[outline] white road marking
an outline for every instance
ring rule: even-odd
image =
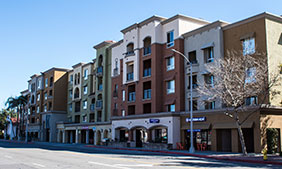
[[[12,159],[12,157],[7,155],[3,156],[10,159]]]
[[[88,161],[88,163],[98,165],[110,167],[114,168],[125,169],[130,169],[132,168],[123,167],[109,164],[101,163],[96,162]]]
[[[32,163],[33,165],[38,166],[44,168],[45,166],[41,164],[36,163]]]
[[[153,167],[153,164],[139,164],[133,165],[135,164],[131,165],[133,164],[129,165],[131,164],[116,164],[113,166],[120,166],[133,167]]]

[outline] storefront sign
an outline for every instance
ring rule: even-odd
[[[158,119],[150,119],[150,123],[159,123],[161,121]]]
[[[89,127],[87,126],[83,126],[82,129],[89,129]]]
[[[196,117],[192,119],[193,122],[201,122],[206,121],[206,117]],[[190,122],[191,120],[190,118],[186,118],[186,122]]]
[[[193,129],[193,132],[200,132],[202,130],[200,129]],[[187,132],[190,132],[192,130],[188,129]]]
[[[93,127],[92,130],[95,131],[96,129],[96,127]]]

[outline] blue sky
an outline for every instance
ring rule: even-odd
[[[1,79],[0,88],[0,108],[2,108],[6,99],[10,96],[18,96],[19,92],[27,88],[27,81],[32,74],[42,72],[52,67],[56,67],[71,68],[71,66],[79,62],[90,62],[95,56],[95,51],[92,46],[106,40],[112,40],[119,41],[122,37],[120,30],[130,25],[143,20],[153,15],[157,15],[165,17],[170,17],[176,14],[182,14],[211,21],[223,20],[231,23],[265,11],[282,16],[281,8],[282,4],[282,0],[235,0],[237,1],[216,0],[142,0],[72,0],[0,0],[0,75]]]

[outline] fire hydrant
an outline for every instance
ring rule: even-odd
[[[266,161],[267,161],[268,157],[267,156],[267,149],[264,149],[263,152],[263,160]]]

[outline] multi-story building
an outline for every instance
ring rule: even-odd
[[[28,89],[24,90],[20,92],[21,96],[22,96],[26,98],[27,98],[27,102],[25,106],[22,108],[22,112],[20,116],[20,132],[21,134],[19,135],[23,137],[21,138],[25,138],[26,136],[27,130],[26,130],[27,128],[26,127],[28,115],[29,103],[28,105],[29,99],[29,95],[30,93]]]
[[[42,137],[42,141],[51,142],[56,142],[57,133],[56,128],[56,123],[59,121],[67,121],[67,95],[68,73],[68,69],[56,68],[52,68],[42,73],[43,79],[42,83],[44,87],[44,89],[42,95],[42,109],[41,113],[42,117],[41,123],[42,127],[41,133]]]
[[[209,23],[204,20],[178,15],[167,19],[162,17],[154,16],[147,19],[141,22],[130,26],[122,30],[123,35],[123,39],[111,46],[112,56],[112,93],[113,97],[111,101],[112,117],[112,138],[116,141],[115,143],[120,145],[124,143],[130,142],[130,146],[143,147],[157,146],[158,145],[162,148],[176,148],[176,143],[180,141],[180,119],[179,112],[184,110],[185,106],[184,79],[184,59],[170,49],[175,49],[184,53],[184,48],[182,34]]]
[[[34,75],[29,78],[32,78],[28,81],[29,91],[28,110],[28,130],[29,138],[32,140],[42,140],[42,135],[41,116],[43,100],[42,99],[44,86],[43,85],[43,76],[41,75],[34,74]]]
[[[202,83],[212,84],[214,79],[213,75],[206,71],[204,67],[212,64],[216,59],[228,56],[228,51],[237,51],[238,53],[254,55],[258,52],[266,54],[267,60],[268,70],[269,74],[282,72],[278,68],[282,61],[281,55],[282,51],[282,18],[268,13],[263,13],[232,24],[228,24],[219,21],[205,26],[190,32],[183,35],[185,39],[184,42],[185,53],[193,63],[193,88],[197,88],[197,83]],[[226,108],[222,105],[220,100],[206,100],[204,95],[199,95],[196,91],[193,91],[193,107],[195,122],[193,123],[194,141],[196,149],[219,151],[241,152],[241,147],[236,124],[234,120],[225,114]],[[282,110],[276,106],[281,107],[281,94],[273,98],[269,95],[269,99],[264,102],[258,97],[246,98],[246,108],[250,104],[262,103],[270,104],[272,108],[264,108],[257,111],[256,113],[252,113],[254,110],[247,109],[247,111],[240,114],[240,118],[245,119],[250,113],[250,117],[242,124],[242,128],[246,145],[247,152],[254,152],[259,153],[265,146],[264,140],[266,128],[277,128],[280,133],[278,151],[281,152]],[[186,143],[188,149],[189,147],[189,136],[190,130],[189,114],[182,114],[181,121],[181,129],[182,143]],[[185,79],[186,83],[186,111],[189,111],[190,106],[189,101],[190,92],[188,86],[188,80],[190,73],[186,65],[187,74]],[[275,88],[281,91],[281,86]],[[269,123],[266,124],[266,118]]]
[[[111,94],[111,78],[110,74],[111,68],[111,56],[108,47],[114,42],[110,41],[105,41],[93,47],[97,50],[96,59],[91,63],[86,63],[88,64],[81,63],[74,65],[68,76],[69,81],[68,86],[68,123],[60,123],[56,126],[59,129],[57,142],[70,143],[99,144],[111,138],[110,108]]]

